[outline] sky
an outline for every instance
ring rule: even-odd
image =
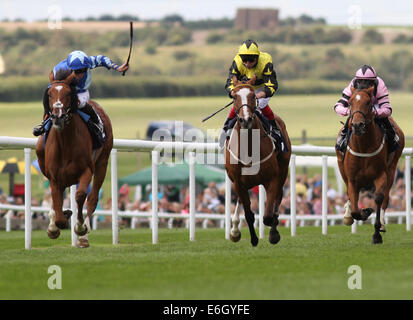
[[[329,24],[346,24],[356,16],[360,19],[362,24],[371,25],[413,25],[413,0],[339,0],[258,0],[138,0],[134,1],[128,0],[101,0],[97,1],[73,0],[0,0],[0,20],[6,19],[13,20],[19,17],[29,22],[41,19],[47,19],[49,15],[49,9],[53,6],[59,6],[62,12],[62,16],[77,19],[82,19],[89,16],[98,17],[104,14],[110,14],[117,16],[124,14],[129,14],[137,16],[141,19],[158,19],[171,14],[179,14],[186,20],[229,18],[235,18],[237,8],[276,8],[280,10],[280,18],[295,17],[306,14],[316,18],[322,17],[326,19]]]

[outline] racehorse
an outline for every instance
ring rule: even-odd
[[[55,80],[52,72],[49,77],[51,83],[48,90],[51,121],[52,125],[45,143],[45,134],[39,137],[36,147],[36,152],[42,173],[50,182],[52,201],[52,207],[49,213],[50,223],[47,230],[49,238],[56,239],[60,234],[60,229],[68,228],[68,219],[72,214],[71,210],[62,211],[63,199],[63,193],[66,188],[75,184],[79,184],[76,192],[77,212],[77,222],[74,229],[78,237],[77,247],[89,247],[87,234],[90,230],[90,218],[97,206],[98,194],[105,178],[108,161],[113,144],[113,135],[110,119],[101,106],[91,100],[89,102],[100,116],[104,124],[106,135],[106,140],[101,148],[92,151],[92,139],[85,122],[76,111],[77,107],[77,100],[76,93],[72,92],[70,85],[75,75],[73,71],[65,80]],[[82,210],[87,196],[87,215],[84,220]],[[92,189],[88,197],[86,191],[93,177]]]
[[[240,204],[243,205],[246,220],[250,231],[251,243],[254,247],[259,243],[254,227],[254,214],[250,207],[250,198],[248,190],[257,185],[262,184],[266,190],[267,198],[264,217],[264,224],[271,227],[269,238],[270,243],[275,244],[279,242],[280,235],[277,229],[278,221],[278,209],[282,199],[284,183],[288,174],[288,170],[291,153],[291,145],[285,124],[277,115],[276,120],[288,147],[287,153],[276,149],[271,137],[264,130],[256,114],[256,100],[253,85],[255,81],[255,76],[246,83],[240,83],[234,78],[234,103],[237,119],[230,138],[225,144],[225,165],[228,176],[233,183],[238,198],[235,213],[232,219],[232,226],[230,238],[234,243],[241,239],[241,233],[239,229],[239,222]],[[244,148],[248,153],[251,157],[242,153]],[[259,146],[259,152],[254,150]],[[253,160],[246,161],[248,157]]]
[[[357,90],[351,87],[352,94],[349,101],[350,107],[350,112],[348,124],[351,135],[347,148],[347,151],[344,156],[340,151],[336,150],[339,168],[344,181],[347,187],[347,191],[349,199],[345,207],[344,224],[351,225],[356,220],[367,220],[371,213],[376,212],[375,231],[372,238],[372,244],[383,243],[381,233],[386,231],[385,226],[384,215],[389,202],[389,192],[394,180],[398,161],[402,153],[405,144],[404,135],[400,128],[391,117],[389,119],[394,127],[399,139],[399,148],[388,155],[388,144],[380,128],[374,121],[374,108],[372,98],[374,87],[366,89]],[[363,208],[361,212],[358,206],[359,194],[361,189],[369,189],[374,190],[374,199],[376,208]]]

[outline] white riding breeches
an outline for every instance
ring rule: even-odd
[[[78,96],[79,103],[78,108],[82,108],[86,105],[90,98],[90,95],[88,90],[84,92],[82,92],[77,94]]]

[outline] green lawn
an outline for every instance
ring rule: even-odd
[[[327,236],[323,236],[319,227],[298,228],[296,237],[291,237],[288,229],[280,227],[282,238],[278,245],[270,245],[267,239],[261,240],[256,248],[251,247],[248,229],[242,229],[242,238],[238,244],[224,239],[224,229],[196,230],[196,241],[190,243],[187,229],[160,229],[158,245],[151,244],[151,233],[149,229],[120,230],[120,244],[116,246],[111,245],[111,230],[93,230],[89,236],[91,247],[87,249],[71,248],[70,235],[66,230],[57,241],[48,239],[45,231],[33,231],[33,249],[29,251],[24,250],[24,231],[0,232],[0,299],[202,299],[413,299],[413,233],[405,231],[405,225],[388,225],[383,244],[374,246],[370,244],[373,226],[365,225],[359,227],[356,234],[350,234],[350,228],[342,226],[329,227]],[[49,265],[59,265],[62,270],[62,290],[48,290],[47,279],[52,275],[47,272]],[[350,290],[347,285],[350,275],[346,272],[351,265],[360,265],[362,273],[362,290]]]

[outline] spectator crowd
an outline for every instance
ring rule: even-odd
[[[320,173],[310,177],[305,174],[296,174],[296,215],[322,215],[322,181]],[[159,201],[158,205],[159,213],[171,213],[185,215],[189,215],[189,191],[188,186],[165,185],[160,187],[158,195]],[[197,184],[196,193],[196,213],[225,214],[225,183],[210,182],[204,189]],[[118,203],[118,212],[129,211],[150,212],[152,208],[152,196],[149,184],[138,193],[130,191],[136,188],[124,184],[119,190]],[[405,211],[406,205],[406,198],[404,178],[404,170],[397,170],[394,183],[390,193],[390,200],[387,212]],[[329,182],[327,193],[327,206],[328,214],[344,214],[344,205],[348,199],[347,194],[341,195]],[[288,177],[283,192],[283,198],[279,208],[279,214],[290,214],[290,183]],[[375,207],[373,192],[367,190],[360,193],[359,208]],[[0,190],[0,204],[11,204],[24,206],[24,195],[16,196],[8,196]],[[32,206],[50,208],[52,202],[50,188],[47,188],[41,200],[32,197]],[[258,186],[250,190],[251,209],[258,214],[258,195],[259,191]],[[111,210],[112,201],[110,197],[102,204],[103,193],[101,190],[97,209]],[[24,209],[19,210],[11,210],[12,219],[24,219]],[[34,212],[33,219],[38,220],[48,220],[47,212]],[[121,217],[120,222],[121,227],[131,227],[132,218]],[[232,189],[231,202],[231,212],[234,212],[237,199],[236,193]],[[138,225],[144,226],[150,223],[150,218],[137,218]],[[99,221],[111,223],[111,216],[99,216]],[[64,207],[70,207],[69,193],[65,193]],[[184,219],[174,219],[174,226],[184,226]],[[0,219],[4,217],[9,210],[0,208]],[[208,226],[218,226],[217,220],[210,220]],[[167,223],[167,218],[160,218],[160,224]]]

